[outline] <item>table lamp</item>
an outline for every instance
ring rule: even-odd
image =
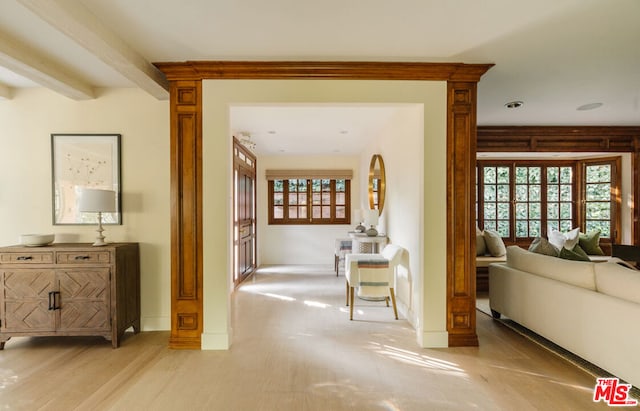
[[[93,189],[82,189],[79,193],[79,212],[98,212],[98,228],[97,230],[98,236],[92,246],[103,246],[107,244],[104,240],[102,222],[102,212],[116,212],[116,192],[111,190]]]

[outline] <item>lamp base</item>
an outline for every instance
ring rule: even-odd
[[[96,241],[91,245],[94,246],[104,246],[108,244],[108,243],[104,241],[105,237],[103,234],[104,228],[103,230],[102,223],[102,219],[101,212],[99,212],[98,215],[98,219],[99,223],[98,227],[96,231],[98,234],[96,238]]]
[[[370,237],[374,237],[378,235],[378,231],[372,226],[370,228],[366,230],[366,235]]]

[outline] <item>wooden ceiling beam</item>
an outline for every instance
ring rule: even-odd
[[[13,72],[47,88],[64,95],[75,100],[85,100],[94,98],[94,90],[90,85],[79,80],[68,73],[57,64],[40,53],[17,40],[4,34],[0,33],[0,66],[4,67]]]
[[[22,4],[53,27],[63,33],[142,89],[158,99],[167,101],[169,97],[169,83],[163,73],[150,63],[115,33],[104,25],[100,20],[78,1],[56,0],[17,0]]]

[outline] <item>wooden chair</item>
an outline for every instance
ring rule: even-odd
[[[380,254],[351,254],[346,257],[346,264],[345,274],[346,280],[347,300],[346,304],[350,307],[350,320],[353,320],[353,311],[355,296],[355,289],[359,287],[359,296],[363,296],[363,298],[372,299],[378,298],[385,301],[388,307],[391,299],[396,320],[398,318],[394,287],[395,279],[395,269],[399,262],[402,253],[404,249],[396,245],[387,245]]]
[[[340,262],[344,263],[346,254],[352,253],[353,242],[351,238],[340,238],[335,240],[334,255],[334,266],[337,277],[339,273]]]

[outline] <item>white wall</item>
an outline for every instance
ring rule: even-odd
[[[359,156],[299,156],[284,155],[280,156],[260,156],[257,160],[257,208],[258,230],[258,265],[287,264],[315,264],[334,265],[334,239],[348,236],[347,232],[355,227],[356,223],[349,225],[268,225],[267,182],[265,178],[265,170],[270,169],[351,169],[354,174],[351,183],[351,209],[360,208],[360,191],[361,179],[359,173]]]
[[[167,101],[159,101],[138,89],[119,89],[99,90],[97,99],[86,101],[74,101],[45,89],[17,89],[13,99],[0,102],[0,246],[16,245],[20,233],[55,233],[57,242],[94,242],[95,227],[78,225],[62,226],[52,224],[51,133],[106,133],[121,134],[121,150],[123,225],[105,225],[107,241],[120,242],[139,242],[141,255],[141,309],[142,330],[170,330],[170,225],[169,202],[169,105]]]
[[[423,140],[429,143],[423,147],[404,147],[408,150],[420,151],[416,158],[422,157],[422,179],[415,177],[416,167],[407,167],[402,159],[403,154],[390,147],[395,144],[394,135],[387,136],[389,147],[380,147],[388,150],[395,179],[402,178],[413,179],[418,193],[424,193],[421,197],[424,213],[418,212],[418,220],[408,222],[419,226],[418,231],[430,233],[423,243],[405,245],[417,252],[409,257],[419,262],[416,271],[412,273],[416,312],[415,324],[418,343],[423,346],[447,346],[446,321],[446,82],[404,81],[290,80],[203,80],[203,191],[204,211],[203,219],[204,251],[204,331],[201,346],[206,349],[226,349],[231,342],[232,331],[230,327],[230,296],[225,294],[230,290],[231,256],[231,166],[230,107],[236,104],[291,103],[354,103],[415,104],[421,105],[424,122]],[[414,227],[407,235],[399,227],[392,237],[407,241],[416,236]],[[393,219],[404,219],[401,207]],[[423,261],[429,261],[429,269],[425,270]],[[394,202],[402,200],[391,195]]]

